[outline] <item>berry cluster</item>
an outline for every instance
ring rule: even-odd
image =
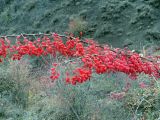
[[[131,79],[136,79],[137,77],[140,73],[144,73],[157,78],[160,78],[160,63],[156,61],[158,61],[159,57],[154,57],[142,58],[139,54],[131,52],[130,50],[117,48],[115,49],[111,48],[107,45],[100,45],[96,42],[92,40],[87,40],[89,39],[83,40],[83,41],[78,38],[74,38],[73,36],[66,36],[65,40],[59,35],[55,33],[49,37],[45,35],[41,38],[37,38],[37,39],[33,41],[28,41],[27,37],[21,36],[17,36],[16,43],[13,45],[11,45],[10,41],[7,37],[3,38],[0,39],[0,62],[2,62],[6,57],[7,56],[14,60],[20,60],[23,56],[27,55],[32,56],[38,56],[36,57],[42,56],[51,55],[55,57],[57,54],[61,54],[67,58],[80,58],[81,60],[82,66],[73,71],[72,75],[69,75],[69,73],[67,73],[66,78],[66,82],[74,85],[77,83],[82,83],[90,79],[92,75],[93,72],[96,72],[97,74],[101,74],[113,72],[122,72],[128,75]],[[57,65],[54,64],[52,69],[51,70],[52,74],[50,78],[54,80],[58,79],[60,75],[56,70]]]

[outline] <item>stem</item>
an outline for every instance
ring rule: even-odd
[[[136,115],[139,108],[141,104],[145,99],[143,97],[142,99],[139,103],[139,105],[138,105],[134,114],[134,118],[132,118],[136,120]]]
[[[69,104],[71,103],[67,100],[65,100],[69,103],[68,104],[73,112],[77,118],[79,120],[81,119],[79,117],[72,105]],[[60,85],[59,84],[61,83],[58,82],[57,86],[61,89]],[[66,95],[68,96],[67,93]]]
[[[49,64],[49,63],[42,55],[41,57],[48,66]]]

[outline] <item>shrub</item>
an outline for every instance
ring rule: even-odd
[[[142,57],[138,54],[125,49],[113,49],[106,45],[106,46],[99,45],[95,42],[87,39],[83,41],[78,38],[75,38],[71,36],[67,36],[67,41],[63,42],[62,36],[55,33],[51,34],[54,40],[54,41],[45,35],[43,38],[38,38],[34,42],[29,40],[22,35],[17,37],[17,41],[16,46],[11,46],[9,40],[6,38],[1,40],[1,62],[4,62],[9,52],[10,58],[17,61],[11,62],[7,59],[9,62],[9,67],[4,69],[8,70],[9,80],[13,81],[14,88],[9,94],[11,97],[11,102],[20,105],[25,111],[22,117],[23,119],[27,118],[32,119],[61,119],[59,120],[67,119],[93,119],[105,120],[108,119],[120,119],[124,120],[130,118],[131,112],[128,115],[126,109],[138,111],[139,109],[139,103],[135,109],[132,105],[134,98],[126,97],[126,107],[122,107],[126,92],[129,91],[128,87],[130,87],[127,80],[135,80],[141,72],[142,73],[155,76],[158,80],[159,76],[159,64],[155,59],[145,58]],[[41,69],[41,73],[36,77],[39,81],[35,80],[37,84],[38,91],[34,92],[35,84],[30,80],[36,76],[30,70],[29,62],[21,58],[26,55],[40,57],[49,56],[51,57],[52,65],[44,58],[43,60],[47,63],[49,67],[47,70]],[[49,86],[46,84],[43,86],[40,80],[45,81],[50,79]],[[103,74],[107,73],[112,76],[109,78]],[[50,78],[45,76],[44,73],[49,76],[51,74]],[[125,82],[126,86],[120,84]],[[6,115],[2,112],[2,117]],[[19,40],[23,37],[24,41]],[[143,113],[147,110],[142,109]],[[42,91],[40,87],[44,87]],[[123,73],[122,76],[118,73]],[[6,89],[1,92],[7,91]],[[138,99],[135,100],[137,103]]]
[[[30,67],[26,60],[22,60],[20,61],[11,61],[5,66],[2,65],[0,68],[3,69],[0,72],[1,76],[0,81],[0,91],[2,95],[6,93],[10,95],[11,97],[11,102],[13,102],[17,104],[22,105],[22,107],[26,107],[27,103],[28,89],[29,82],[31,79],[29,75],[30,70],[29,66]]]
[[[133,114],[133,118],[137,120],[137,119],[139,120],[143,119],[148,120],[158,120],[158,118],[160,118],[159,110],[160,108],[160,84],[158,80],[155,84],[155,86],[147,87],[142,89],[140,88],[136,88],[134,89],[128,93],[127,93],[126,97],[124,101],[124,105],[126,109],[127,109]],[[149,78],[148,80],[144,80],[147,81],[151,81]]]
[[[69,31],[68,29],[69,32],[74,34],[76,36],[80,36],[80,32],[85,33],[85,31],[86,31],[88,27],[88,23],[80,17],[75,17],[71,18],[71,19],[69,23]]]

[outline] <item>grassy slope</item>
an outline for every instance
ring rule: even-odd
[[[160,20],[159,22],[160,16],[160,4],[159,0],[98,0],[40,0],[0,0],[0,34],[8,34],[17,33],[15,34],[22,33],[43,32],[56,31],[54,32],[62,33],[68,30],[68,26],[70,19],[76,17],[74,16],[79,16],[83,18],[88,24],[88,29],[86,33],[86,37],[93,37],[103,43],[104,42],[110,43],[114,46],[119,47],[126,43],[131,42],[135,43],[133,47],[138,49],[141,48],[144,44],[157,43],[160,41]]]

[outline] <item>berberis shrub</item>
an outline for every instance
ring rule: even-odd
[[[27,119],[43,119],[52,120],[50,119],[61,120],[65,119],[74,120],[89,119],[93,120],[120,119],[127,120],[130,118],[136,119],[141,118],[149,119],[144,115],[152,112],[146,112],[146,106],[151,105],[146,102],[140,109],[139,105],[134,101],[141,101],[141,99],[132,99],[139,95],[142,96],[147,93],[142,94],[138,92],[137,96],[135,91],[134,94],[131,90],[132,83],[128,80],[139,80],[138,76],[143,74],[148,75],[147,79],[151,78],[148,84],[145,84],[142,80],[139,86],[141,87],[135,90],[142,89],[145,91],[149,88],[155,87],[153,83],[160,78],[160,64],[159,60],[160,56],[153,56],[143,57],[136,53],[131,51],[126,48],[122,49],[118,48],[112,48],[107,45],[99,45],[96,41],[88,39],[82,40],[71,35],[61,35],[54,33],[49,34],[24,34],[11,37],[16,37],[16,41],[13,45],[6,35],[0,38],[0,52],[1,72],[0,80],[1,78],[0,90],[2,98],[10,96],[11,100],[9,101],[10,105],[16,106],[17,109],[21,111],[17,116],[9,115],[4,111],[8,108],[6,106],[2,111],[1,109],[0,117],[7,119]],[[26,58],[40,58],[47,67],[38,71],[32,68]],[[30,41],[27,37],[32,35],[38,37],[34,41]],[[144,99],[150,103],[156,103],[153,101],[150,102],[150,96]],[[152,117],[157,120],[159,116],[155,113]],[[150,111],[154,111],[155,105],[152,104]],[[151,97],[155,100],[157,99],[156,94]],[[138,114],[142,114],[139,118]]]
[[[51,38],[45,35],[42,39],[38,38],[34,41],[33,42],[28,40],[27,38],[22,35],[21,36],[17,36],[17,41],[15,45],[11,45],[11,44],[10,40],[6,37],[3,38],[5,39],[0,39],[1,44],[0,49],[0,60],[1,62],[8,56],[14,60],[20,60],[23,56],[27,55],[32,56],[43,57],[49,55],[53,57],[57,57],[57,55],[61,55],[65,57],[67,62],[69,58],[74,58],[77,60],[74,62],[79,62],[80,66],[76,68],[72,71],[66,73],[66,82],[74,85],[77,83],[82,83],[90,79],[94,71],[98,74],[108,73],[115,72],[122,72],[128,75],[130,78],[135,79],[139,75],[137,74],[143,73],[147,74],[156,78],[160,78],[160,72],[159,74],[160,67],[160,63],[158,62],[159,56],[145,58],[140,56],[139,54],[131,52],[130,50],[117,48],[115,49],[110,48],[108,45],[100,45],[94,41],[86,39],[87,40],[80,40],[77,36],[77,38],[72,37],[74,36],[66,36],[67,40],[68,41],[64,42],[61,36],[55,33],[53,33],[52,35],[51,33]],[[60,62],[62,63],[54,63],[52,68],[51,71],[52,72],[51,79],[54,80],[59,78],[60,74],[56,71],[56,67],[59,66],[64,66],[63,61]],[[23,40],[21,41],[20,37],[23,37]],[[74,61],[70,61],[68,62],[72,62]]]

